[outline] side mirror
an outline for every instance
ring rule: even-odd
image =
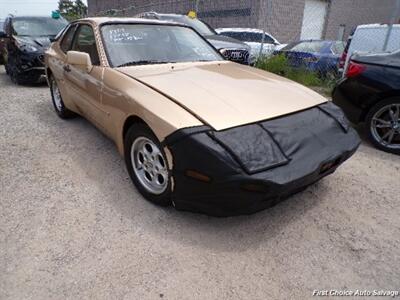
[[[80,69],[84,70],[88,73],[90,73],[93,67],[92,64],[89,54],[82,52],[72,51],[68,51],[67,54],[67,63],[76,67]]]
[[[7,34],[3,31],[0,31],[0,38],[7,38]]]

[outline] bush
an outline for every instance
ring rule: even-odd
[[[292,68],[289,64],[287,59],[285,55],[280,54],[265,58],[259,59],[256,64],[256,67],[278,75],[280,75],[297,82],[306,86],[320,86],[323,84],[323,80],[319,77],[317,73],[309,71],[303,68]]]
[[[284,76],[288,73],[290,67],[289,66],[288,61],[285,55],[281,54],[277,55],[266,58],[261,58],[257,61],[256,66],[258,68],[274,73],[279,75]]]

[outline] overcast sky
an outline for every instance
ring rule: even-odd
[[[50,15],[53,10],[57,9],[58,4],[58,0],[0,0],[0,19],[6,17],[10,13],[17,15]],[[87,4],[87,0],[83,0],[84,3]]]

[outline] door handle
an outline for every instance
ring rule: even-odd
[[[64,65],[63,69],[65,70],[63,71],[70,72],[71,72],[70,66],[68,65]]]

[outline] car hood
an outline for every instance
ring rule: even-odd
[[[232,38],[226,36],[218,35],[205,35],[207,36],[203,36],[216,48],[219,49],[228,48],[241,49],[245,49],[250,50],[250,47],[246,44],[242,42]]]
[[[264,120],[270,119],[312,107],[327,101],[326,99],[315,92],[297,83],[273,74],[250,67],[230,62],[208,62],[204,63],[186,63],[140,66],[117,68],[117,70],[141,82],[168,97],[203,122],[216,130],[220,130]]]
[[[15,38],[21,43],[29,44],[38,48],[41,49],[45,50],[49,48],[51,43],[50,38],[52,37],[48,36],[16,36]]]

